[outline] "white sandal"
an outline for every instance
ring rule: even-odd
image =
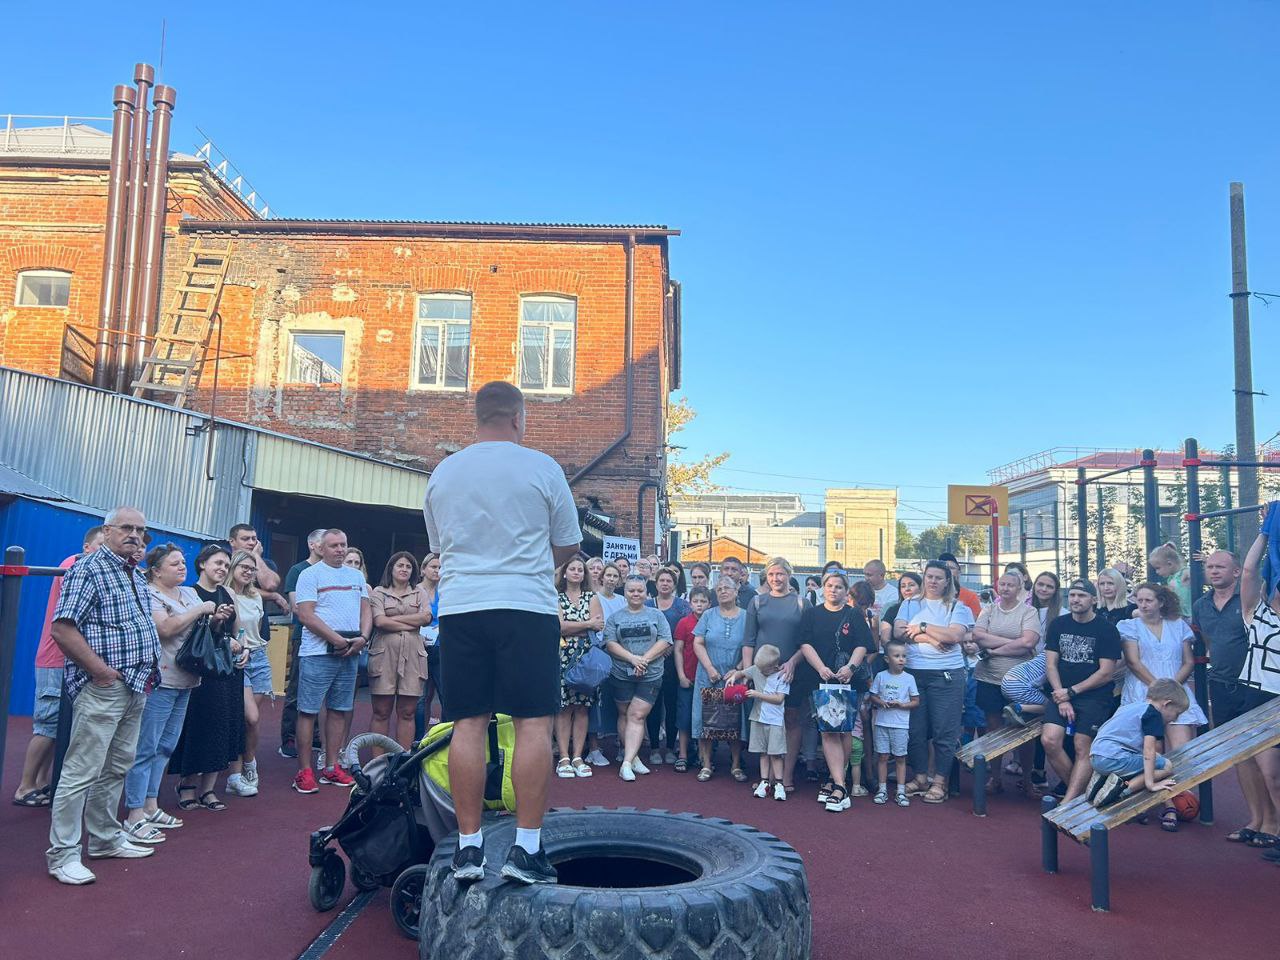
[[[593,769],[581,758],[576,758],[571,761],[572,768],[577,777],[582,778],[588,778],[593,776]]]
[[[575,770],[571,761],[567,758],[563,758],[557,763],[556,770],[556,774],[558,778],[571,779],[576,776]]]
[[[173,816],[162,810],[158,809],[157,810],[145,816],[144,821],[161,830],[181,828],[185,823],[181,819]]]
[[[124,831],[129,838],[130,842],[141,844],[152,845],[165,842],[167,838],[163,832],[155,827],[145,819],[138,821],[130,822],[126,821],[122,825]]]

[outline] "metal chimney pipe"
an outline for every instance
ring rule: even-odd
[[[162,275],[163,237],[167,204],[168,149],[172,114],[176,101],[176,90],[164,85],[157,85],[153,92],[154,107],[144,220],[142,267],[137,315],[138,348],[134,356],[134,368],[130,373],[131,382],[140,374],[141,359],[147,348],[147,337],[154,334],[158,312],[159,289]]]
[[[120,296],[119,347],[115,389],[122,393],[128,390],[136,352],[135,338],[137,327],[135,319],[139,288],[146,167],[146,149],[148,114],[148,92],[154,81],[154,68],[147,64],[139,63],[134,66],[137,87],[131,148],[129,196],[127,205],[125,251]]]
[[[118,328],[118,308],[121,267],[120,258],[124,232],[123,220],[127,195],[127,167],[129,155],[130,133],[135,101],[135,89],[127,85],[117,85],[114,90],[114,105],[105,233],[98,330],[95,352],[93,379],[94,386],[104,388],[114,382],[113,330]]]

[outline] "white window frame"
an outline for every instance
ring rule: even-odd
[[[73,275],[70,271],[55,269],[41,269],[22,270],[18,273],[15,285],[14,305],[23,309],[68,309],[70,297],[70,282]],[[68,304],[31,304],[22,302],[22,294],[25,282],[28,278],[39,279],[65,279],[67,283]]]
[[[576,297],[554,294],[521,295],[520,301],[517,346],[517,378],[523,391],[538,394],[572,395],[575,389],[576,377],[576,337],[578,301]],[[540,327],[547,331],[547,357],[545,386],[524,386],[524,332],[527,327]],[[535,321],[529,322],[524,319],[524,306],[526,302],[572,303],[574,311],[573,323]],[[572,351],[569,374],[569,387],[552,386],[555,363],[555,332],[567,330],[571,335]]]
[[[448,326],[463,326],[463,321],[436,319],[427,319],[420,316],[422,302],[432,300],[467,301],[470,305],[469,314],[474,312],[474,302],[471,293],[459,291],[433,291],[417,295],[415,302],[415,319],[411,359],[410,386],[412,390],[455,392],[469,391],[472,356],[470,349],[473,316],[464,322],[467,328],[467,364],[466,383],[460,386],[447,385],[443,382],[445,377]],[[439,331],[441,348],[436,383],[424,383],[419,380],[421,337],[421,329],[427,326],[436,327]]]
[[[844,548],[844,540],[834,540],[834,550],[838,551],[843,552]]]
[[[334,385],[339,386],[346,382],[348,359],[348,340],[347,331],[330,329],[290,329],[288,333],[288,352],[285,359],[285,383],[291,385],[327,386]],[[298,336],[325,336],[342,338],[342,364],[335,381],[300,380],[292,377],[294,366],[293,356]]]
[[[843,514],[836,514],[834,517],[834,526],[841,529],[844,525],[844,518]]]

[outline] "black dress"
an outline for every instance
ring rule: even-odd
[[[185,776],[202,773],[214,773],[227,769],[231,761],[239,759],[245,747],[243,671],[235,668],[229,677],[223,679],[203,677],[199,686],[192,691],[181,737],[169,766],[170,772]],[[202,601],[211,601],[219,606],[233,603],[230,594],[221,586],[214,591],[207,591],[197,584],[193,589]],[[235,622],[234,616],[216,629],[227,642],[231,640]]]

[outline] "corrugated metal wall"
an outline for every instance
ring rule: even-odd
[[[38,566],[55,566],[81,549],[85,532],[100,522],[100,517],[42,501],[16,498],[0,504],[0,551],[10,546],[22,546],[26,551],[26,564]],[[24,578],[20,599],[18,639],[9,709],[11,715],[28,716],[32,713],[34,694],[34,660],[42,629],[51,581],[45,577]],[[194,558],[204,543],[189,537],[169,532],[153,525],[154,542],[172,541],[183,549],[190,570],[194,570]]]
[[[428,477],[426,473],[361,458],[345,453],[271,434],[262,434],[257,437],[252,484],[258,489],[331,498],[348,502],[390,506],[417,511],[422,509]]]
[[[142,509],[150,525],[211,536],[224,536],[231,525],[248,517],[252,491],[250,487],[255,434],[251,431],[221,425],[216,432],[211,469],[213,481],[205,475],[205,437],[187,432],[208,422],[205,416],[63,381],[0,367],[0,461],[48,485],[77,502],[104,511],[125,503]]]

